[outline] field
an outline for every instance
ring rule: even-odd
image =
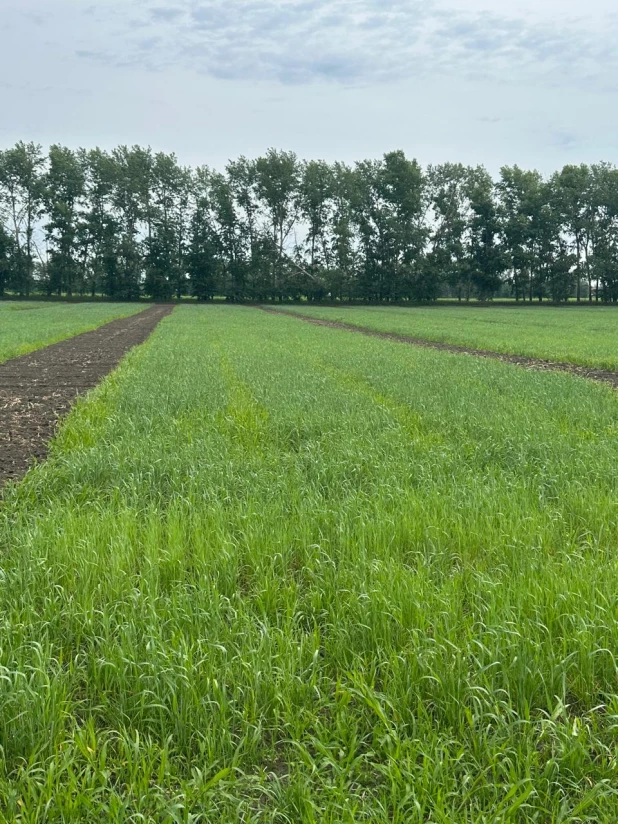
[[[129,316],[145,309],[147,305],[141,304],[82,303],[52,303],[36,301],[0,302],[0,362],[38,349],[100,326],[117,318]]]
[[[618,673],[615,656],[618,645],[618,394],[608,387],[565,374],[532,372],[499,361],[468,358],[314,326],[249,308],[180,306],[97,390],[77,404],[53,443],[50,458],[5,491],[0,510],[0,822],[82,821],[391,823],[608,822],[618,821]],[[438,324],[446,309],[419,314]],[[479,326],[477,345],[489,346],[488,333]],[[587,324],[611,322],[594,311]]]
[[[613,307],[521,307],[470,308],[466,306],[414,308],[396,307],[315,307],[305,304],[277,308],[335,322],[341,322],[377,330],[479,349],[565,362],[605,369],[618,370],[618,310]]]

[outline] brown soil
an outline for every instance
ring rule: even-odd
[[[591,367],[581,366],[565,362],[558,362],[461,346],[438,342],[416,337],[384,332],[351,324],[320,319],[294,312],[288,312],[268,307],[259,306],[265,312],[297,318],[309,323],[320,326],[354,332],[391,341],[458,354],[494,359],[520,366],[528,369],[567,372],[589,379],[609,384],[614,388],[618,388],[618,372]]]
[[[115,320],[97,329],[0,364],[0,488],[4,482],[21,478],[35,459],[40,460],[46,456],[48,442],[53,435],[59,419],[68,412],[76,397],[94,387],[115,368],[129,350],[145,341],[163,318],[173,310],[173,305],[157,305],[131,317]]]

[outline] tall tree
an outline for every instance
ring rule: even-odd
[[[147,237],[145,247],[145,277],[144,288],[146,293],[156,299],[170,299],[173,295],[180,297],[185,293],[187,284],[185,266],[187,215],[190,179],[187,171],[179,166],[175,156],[158,153],[154,157],[150,170],[151,187],[144,199],[144,211],[147,221]]]
[[[20,143],[0,153],[0,290],[27,295],[33,287],[61,294],[104,294],[117,299],[135,299],[143,295],[165,300],[189,293],[206,300],[219,293],[231,300],[352,299],[370,301],[433,300],[445,291],[462,299],[491,298],[508,284],[517,300],[566,300],[573,290],[578,299],[618,300],[618,170],[610,164],[567,166],[547,180],[537,172],[504,166],[496,185],[484,169],[446,163],[425,170],[399,150],[350,166],[322,161],[299,162],[294,153],[270,150],[262,158],[230,160],[224,173],[182,168],[174,155],[152,152],[149,148],[121,146],[109,153],[52,146],[46,159],[35,144]]]
[[[428,169],[427,176],[431,207],[429,247],[425,262],[427,293],[437,296],[443,281],[455,292],[460,301],[467,290],[470,271],[466,254],[466,234],[471,220],[468,182],[469,170],[461,164],[446,163]]]
[[[425,283],[419,290],[419,281],[424,270],[423,261],[424,251],[428,236],[428,229],[426,221],[428,209],[427,190],[427,180],[417,160],[408,160],[402,150],[385,153],[379,181],[380,185],[380,193],[389,213],[388,223],[392,239],[391,258],[394,271],[393,284],[391,291],[394,300],[412,296],[418,299],[432,299],[438,296],[434,289],[427,295]]]
[[[114,208],[119,214],[121,226],[119,250],[118,285],[118,297],[130,300],[139,297],[142,284],[144,269],[142,256],[141,241],[145,225],[146,247],[147,251],[152,243],[152,213],[150,196],[151,188],[152,153],[137,146],[130,148],[120,145],[112,154],[116,172],[113,199]]]
[[[84,153],[82,159],[86,177],[86,204],[83,217],[83,222],[85,237],[83,244],[83,260],[88,269],[90,292],[93,296],[99,290],[109,297],[116,298],[121,297],[123,293],[120,277],[119,267],[121,223],[114,208],[114,194],[117,183],[117,166],[113,158],[107,153],[98,148]]]
[[[289,270],[289,258],[287,246],[298,218],[298,189],[300,174],[299,161],[294,153],[270,149],[265,156],[257,159],[255,167],[256,175],[256,190],[270,230],[270,236],[272,240],[270,297],[281,299],[287,290],[284,274]]]
[[[491,177],[483,167],[478,167],[469,171],[466,189],[470,204],[468,269],[469,275],[466,299],[470,299],[470,288],[474,289],[475,295],[484,300],[493,297],[500,287],[504,266],[504,255],[500,236],[501,230],[497,206],[494,196],[494,185]]]
[[[307,227],[299,257],[302,262],[297,264],[297,269],[306,276],[302,280],[305,292],[310,298],[317,299],[324,297],[328,289],[326,277],[331,265],[331,255],[329,231],[333,221],[333,203],[334,181],[333,169],[324,161],[311,161],[302,165],[299,192],[299,207],[301,219]]]
[[[247,296],[257,295],[264,286],[258,286],[268,276],[260,271],[263,264],[260,253],[261,248],[259,219],[260,215],[260,207],[257,189],[257,174],[256,161],[242,156],[237,160],[228,162],[226,169],[226,182],[231,199],[230,205],[234,213],[235,230],[240,243],[236,244],[234,271],[234,298],[238,298],[240,292],[244,290]],[[227,213],[227,220],[231,219],[231,214]]]
[[[326,290],[334,299],[360,297],[357,286],[357,277],[359,253],[357,235],[355,231],[351,192],[354,186],[354,172],[344,163],[335,163],[333,167],[333,209],[331,229],[332,235],[332,246],[331,269],[328,274]]]
[[[590,301],[594,290],[594,298],[598,303],[602,293],[605,300],[613,289],[616,276],[615,265],[617,250],[618,217],[617,213],[618,199],[616,188],[618,181],[617,170],[607,163],[601,163],[590,166],[590,183],[588,191],[588,225],[590,249],[589,271],[587,271]]]
[[[80,280],[79,250],[80,226],[81,217],[80,212],[81,202],[85,192],[85,171],[80,157],[74,151],[62,146],[54,145],[50,148],[48,171],[44,178],[44,198],[48,220],[45,226],[46,237],[50,254],[48,267],[49,291],[60,295],[64,292],[71,297],[75,290],[83,294],[83,285]]]
[[[516,299],[542,298],[554,241],[558,239],[560,223],[555,205],[554,184],[546,184],[538,171],[523,170],[515,166],[502,168],[497,188],[500,199],[500,207],[507,259]]]
[[[556,200],[556,206],[559,211],[563,230],[570,239],[576,260],[576,296],[577,302],[581,301],[581,284],[584,277],[588,282],[589,301],[592,301],[592,282],[591,255],[592,229],[590,197],[592,180],[590,168],[585,163],[578,166],[567,165],[558,173],[552,179]]]
[[[13,285],[20,295],[28,295],[32,287],[35,267],[35,257],[38,253],[34,237],[36,225],[41,212],[43,197],[42,172],[45,160],[40,146],[36,144],[19,142],[12,148],[0,153],[0,198],[3,202],[8,214],[9,230],[14,240]]]
[[[359,284],[360,296],[366,300],[397,300],[409,296],[414,290],[415,277],[421,269],[422,254],[426,237],[426,228],[424,224],[424,193],[425,183],[422,171],[415,160],[409,161],[401,150],[387,154],[381,161],[364,161],[356,164],[350,186],[351,205],[363,255]]]
[[[189,230],[189,242],[187,256],[187,269],[190,281],[191,293],[200,300],[212,300],[221,288],[221,274],[223,270],[223,262],[221,258],[222,246],[213,216],[211,196],[210,171],[207,167],[198,167],[193,176],[191,190],[193,201],[192,215]]]
[[[10,284],[10,278],[12,265],[13,249],[13,241],[11,237],[0,221],[0,297],[4,296],[5,291]]]
[[[214,171],[210,176],[211,207],[222,264],[224,294],[229,300],[238,301],[248,298],[264,299],[268,290],[267,284],[263,292],[254,272],[252,281],[248,281],[249,268],[248,261],[251,252],[249,248],[249,234],[246,222],[236,208],[235,191],[229,177]],[[254,253],[257,258],[257,240]]]

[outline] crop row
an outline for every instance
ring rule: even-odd
[[[11,302],[0,302],[0,362],[41,348],[95,328],[119,318],[126,317],[144,310],[148,305],[96,303],[69,304],[65,303],[49,303],[34,301]]]
[[[604,307],[587,310],[537,307],[529,309],[500,307],[482,309],[463,307],[406,308],[396,307],[320,307],[303,304],[299,305],[281,305],[278,309],[331,321],[340,322],[376,330],[478,349],[614,370],[618,370],[618,316],[613,309]]]
[[[565,375],[532,373],[498,362],[464,358],[315,327],[247,308],[180,306],[93,396],[78,405],[57,438],[50,459],[8,491],[0,513],[0,805],[8,821],[116,820],[286,822],[402,822],[597,821],[617,818],[616,767],[618,597],[616,590],[618,399],[610,389]]]

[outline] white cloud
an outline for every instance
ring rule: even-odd
[[[103,0],[91,5],[72,0],[3,0],[3,48],[0,52],[0,146],[21,139],[92,146],[139,142],[167,151],[176,150],[183,161],[221,166],[229,156],[261,153],[269,146],[294,149],[301,156],[351,161],[400,147],[424,163],[448,160],[488,164],[494,171],[505,162],[550,170],[562,162],[614,160],[618,148],[618,116],[614,104],[618,57],[613,53],[618,21],[610,0],[514,0],[506,5],[500,0],[125,0]]]
[[[618,61],[613,52],[618,25],[611,14],[591,16],[583,26],[581,19],[548,12],[549,8],[537,3],[537,12],[518,17],[501,12],[495,0],[474,0],[473,4],[455,3],[402,0],[207,0],[185,0],[168,5],[153,2],[117,7],[121,17],[135,8],[130,25],[117,33],[101,60],[159,70],[174,65],[219,78],[272,80],[294,84],[321,81],[368,84],[423,77],[438,73],[466,73],[472,76],[503,77],[505,81],[526,78],[548,84],[598,81],[613,84],[618,70]],[[112,17],[109,3],[98,7],[100,18]]]

